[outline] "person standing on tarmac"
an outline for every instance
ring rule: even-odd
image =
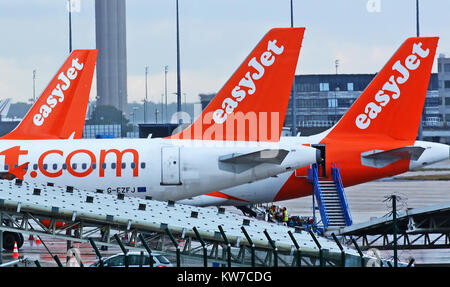
[[[271,220],[272,221],[277,218],[275,216],[276,214],[276,212],[275,207],[276,206],[272,205],[270,210]]]
[[[286,207],[283,207],[283,213],[282,222],[287,224],[289,217],[288,218],[288,213]]]

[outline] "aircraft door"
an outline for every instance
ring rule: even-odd
[[[318,165],[318,176],[321,178],[326,178],[327,176],[326,171],[326,146],[323,144],[312,144],[311,147],[313,147],[321,151],[320,152],[320,153],[322,161],[317,163]]]
[[[180,176],[180,151],[179,147],[162,147],[161,152],[161,185],[181,185]]]

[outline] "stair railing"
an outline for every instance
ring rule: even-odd
[[[340,201],[346,225],[347,226],[353,225],[352,224],[352,218],[349,206],[348,207],[348,202],[345,194],[338,166],[339,165],[333,164],[332,169],[331,167],[332,173],[332,177],[335,184]]]
[[[324,227],[328,227],[330,222],[323,197],[318,178],[318,169],[317,164],[313,164],[311,168],[308,169],[307,173],[308,177],[308,181],[312,183],[313,187],[313,192],[317,200],[320,213],[322,221]]]

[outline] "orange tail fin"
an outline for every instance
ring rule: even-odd
[[[30,109],[19,125],[11,132],[0,139],[65,139],[70,137],[75,138],[81,138],[83,130],[91,86],[94,71],[97,57],[97,50],[74,50],[41,95]]]
[[[439,37],[413,37],[406,40],[368,86],[338,123],[332,129],[327,137],[337,137],[345,134],[358,137],[375,136],[385,136],[400,140],[416,140],[423,108]]]
[[[305,28],[276,28],[269,31],[231,77],[195,122],[186,129],[170,138],[208,140],[247,141],[279,141],[288,104],[293,81]]]

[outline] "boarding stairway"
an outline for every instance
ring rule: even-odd
[[[313,164],[311,168],[308,169],[308,180],[313,186],[313,192],[320,212],[321,220],[324,228],[338,228],[352,225],[352,219],[339,171],[339,169],[335,164],[331,169],[332,174],[331,179],[327,178],[323,179],[319,177],[317,164]]]

